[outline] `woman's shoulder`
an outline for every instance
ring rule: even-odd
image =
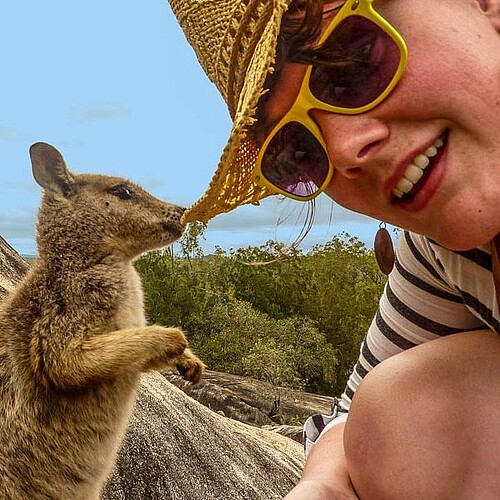
[[[463,302],[470,311],[492,329],[500,333],[500,315],[496,301],[496,295],[492,273],[492,258],[490,245],[485,245],[470,249],[458,251],[448,249],[423,236],[412,233],[402,234],[400,246],[401,266],[411,265],[411,254],[412,250],[428,259],[427,264],[432,270],[438,276],[459,294]]]
[[[443,257],[442,253],[432,240],[425,236],[415,233],[407,231],[402,231],[399,236],[396,251],[396,266],[408,270],[411,274],[419,275],[423,277],[427,275],[440,280],[445,279],[446,275],[445,271],[446,267],[443,263]],[[444,255],[444,262],[449,259]]]
[[[491,310],[493,306],[491,302],[493,296],[492,263],[491,252],[488,245],[482,246],[467,250],[457,251],[448,249],[427,237],[412,232],[403,232],[399,238],[396,255],[400,269],[406,269],[413,274],[425,278],[447,285],[460,294],[466,302],[481,304]]]
[[[447,269],[451,271],[470,267],[474,268],[478,266],[487,271],[491,272],[491,253],[489,245],[485,245],[466,250],[451,250],[445,247],[425,236],[407,231],[403,231],[398,241],[398,251],[401,256],[413,256],[413,258],[439,266],[440,269]]]

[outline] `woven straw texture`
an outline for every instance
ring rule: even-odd
[[[273,193],[252,183],[251,175],[259,149],[247,131],[254,121],[257,103],[262,94],[264,82],[274,63],[276,44],[282,16],[291,0],[169,0],[171,8],[209,79],[215,84],[227,103],[234,126],[215,173],[206,192],[184,215],[184,222],[197,221],[206,222],[217,214],[228,212],[240,205],[254,203]]]

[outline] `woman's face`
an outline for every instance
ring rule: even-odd
[[[451,249],[466,249],[489,242],[500,230],[500,36],[494,27],[498,19],[486,16],[476,0],[375,0],[374,8],[395,27],[406,41],[409,52],[407,69],[394,91],[378,106],[364,114],[349,116],[312,109],[310,114],[320,127],[335,172],[325,192],[338,203],[350,209],[425,235]],[[305,71],[305,65],[288,63],[284,67],[264,110],[264,121],[273,123],[283,116],[293,103]],[[437,155],[431,159],[423,177],[415,183],[407,199],[397,197],[394,192],[406,182],[401,178],[410,176],[411,164],[419,162],[432,145],[440,146]]]

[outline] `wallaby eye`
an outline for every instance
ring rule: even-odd
[[[134,193],[132,189],[125,185],[118,185],[109,189],[108,192],[113,195],[118,197],[123,200],[130,199]]]

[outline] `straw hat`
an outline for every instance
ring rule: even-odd
[[[227,104],[233,124],[230,136],[215,173],[205,194],[184,213],[184,222],[197,221],[206,222],[217,214],[228,212],[242,204],[255,203],[273,193],[254,184],[250,178],[259,148],[247,131],[254,121],[257,103],[262,93],[264,82],[274,63],[276,44],[282,17],[291,0],[169,0],[171,8],[208,77],[217,87]]]

